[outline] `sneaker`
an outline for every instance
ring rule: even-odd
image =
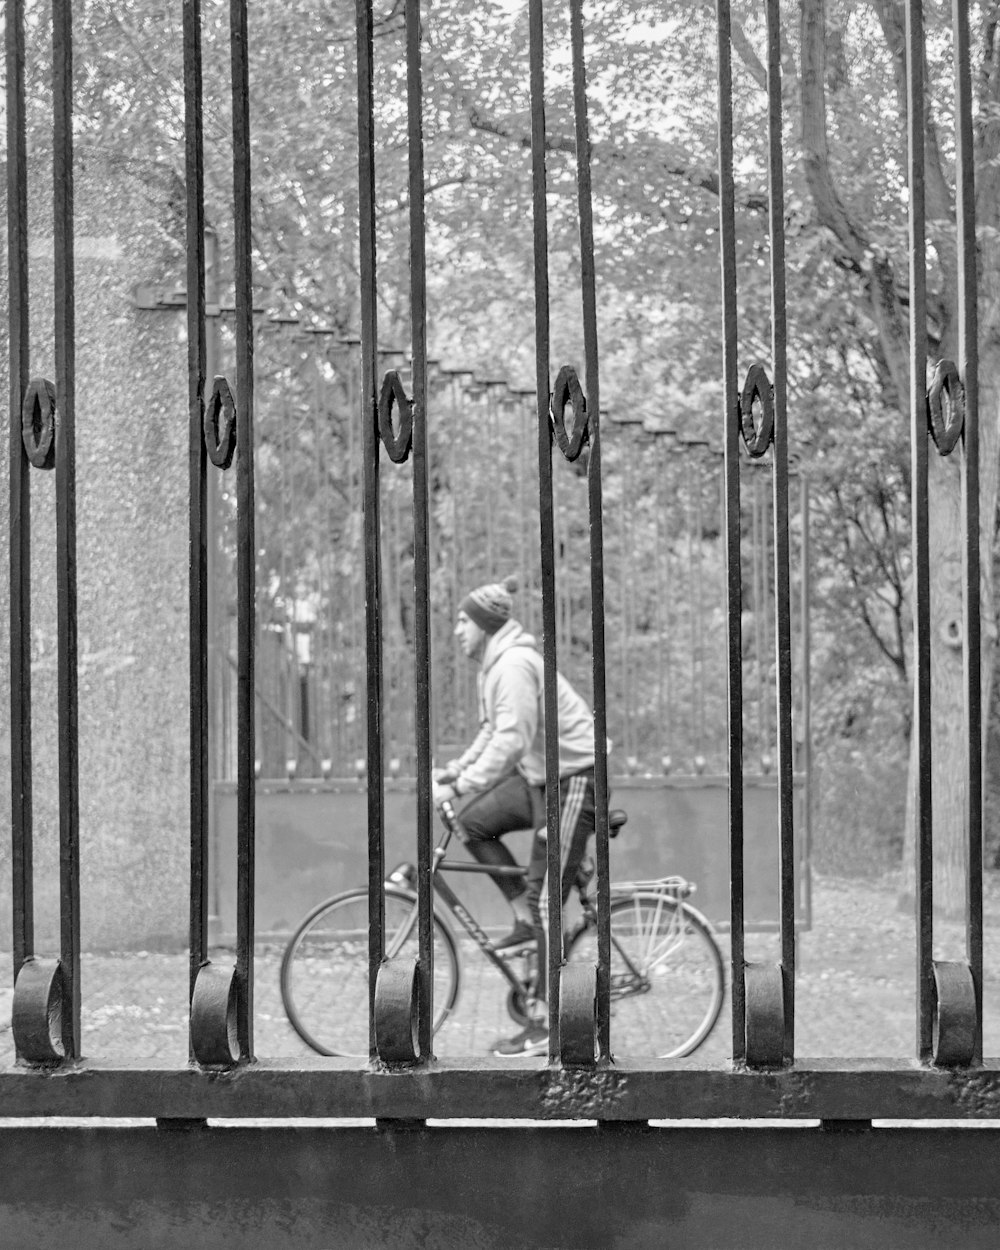
[[[506,1057],[525,1055],[535,1055],[547,1052],[549,1036],[547,1026],[539,1021],[530,1024],[518,1034],[511,1038],[498,1040],[492,1048],[492,1055]]]
[[[517,919],[511,932],[504,937],[494,943],[494,950],[507,950],[523,946],[529,943],[535,943],[541,934],[540,930],[533,925],[521,919]]]

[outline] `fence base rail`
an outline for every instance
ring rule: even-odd
[[[101,1117],[170,1120],[221,1119],[363,1119],[405,1121],[485,1119],[547,1121],[771,1120],[840,1122],[897,1120],[1000,1122],[1000,1060],[990,1060],[982,1068],[944,1069],[896,1059],[854,1061],[835,1059],[770,1070],[735,1070],[729,1065],[693,1070],[685,1060],[627,1061],[587,1068],[550,1066],[538,1059],[443,1061],[404,1070],[376,1070],[352,1060],[315,1058],[295,1062],[262,1060],[225,1070],[176,1067],[144,1061],[128,1066],[83,1061],[57,1068],[10,1068],[0,1072],[0,1128],[4,1117]]]

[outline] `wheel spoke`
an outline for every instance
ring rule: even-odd
[[[611,911],[612,1046],[617,1053],[653,1053],[667,1057],[687,1054],[702,1042],[714,1025],[722,1004],[723,976],[721,956],[708,928],[677,900],[660,891],[649,891],[614,901]],[[596,932],[588,928],[577,935],[569,953],[571,959],[597,960]]]
[[[387,931],[386,938],[386,959],[393,959],[397,957],[413,933],[418,917],[418,905],[414,903],[408,915],[405,916],[390,937]]]
[[[281,973],[282,999],[291,1024],[304,1042],[319,1053],[364,1058],[368,1056],[369,1016],[368,892],[363,889],[343,894],[316,909],[302,924],[285,951]],[[390,886],[385,893],[386,958],[417,958],[417,905],[412,893]],[[436,917],[434,927],[434,1010],[436,1030],[443,1023],[458,997],[459,959],[450,933]]]

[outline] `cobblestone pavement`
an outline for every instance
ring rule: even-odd
[[[799,1057],[875,1056],[902,1057],[913,1054],[915,1027],[912,918],[899,910],[895,882],[848,882],[830,879],[815,882],[812,927],[799,936],[796,989],[796,1052]],[[87,955],[82,958],[83,1048],[85,1056],[103,1061],[156,1059],[186,1063],[187,1054],[187,954],[140,953]],[[435,1040],[439,1056],[484,1055],[494,1039],[517,1030],[505,1009],[506,985],[478,954],[467,960],[460,1007]],[[278,981],[281,949],[261,946],[255,958],[255,1050],[260,1057],[293,1058],[312,1054],[290,1027],[282,1006]],[[998,892],[991,882],[985,940],[985,1054],[1000,1054],[1000,907],[989,902]],[[729,1053],[728,995],[720,1022],[710,1039],[690,1061],[693,1067],[723,1061]],[[10,987],[0,991],[0,1065],[12,1063],[13,1050],[9,1025]],[[747,943],[747,958],[776,961],[779,953],[776,934],[750,934]],[[961,926],[943,924],[939,929],[945,956],[954,957],[961,942]],[[728,956],[728,943],[723,933],[719,941]],[[216,952],[215,958],[225,962],[227,952]]]

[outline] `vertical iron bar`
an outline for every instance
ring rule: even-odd
[[[31,693],[30,532],[30,467],[22,436],[22,405],[29,379],[29,307],[24,11],[24,0],[9,0],[6,12],[7,202],[10,467],[10,691],[11,737],[13,976],[15,982],[25,958],[34,953],[32,866],[33,862]]]
[[[540,504],[540,538],[545,724],[558,725],[554,523],[553,508],[552,433],[550,415],[549,338],[549,296],[547,228],[544,85],[544,29],[543,0],[529,0],[529,43],[533,209],[536,387]],[[549,1058],[554,1061],[559,1052],[558,996],[562,951],[562,930],[558,734],[546,734],[546,806],[549,944],[547,985],[549,1022]]]
[[[497,550],[502,548],[502,537],[494,543],[494,519],[497,515],[495,491],[495,473],[490,471],[487,476],[485,486],[486,551],[487,577],[491,579],[497,576]],[[481,416],[488,461],[491,465],[497,464],[495,412],[491,385],[486,381],[477,397],[486,410]]]
[[[675,712],[676,684],[673,677],[671,644],[674,632],[670,613],[675,606],[674,581],[671,552],[671,515],[669,503],[671,496],[670,483],[668,475],[669,467],[665,464],[665,472],[662,476],[664,495],[660,505],[664,524],[663,545],[662,549],[664,563],[663,592],[659,599],[664,614],[665,628],[661,631],[665,640],[664,677],[665,728],[663,743],[665,757],[671,767],[676,755],[675,726]],[[664,458],[670,457],[670,439],[665,439]]]
[[[532,510],[536,496],[526,489],[526,499],[522,522],[524,529],[526,571],[525,576],[525,592],[524,597],[527,604],[527,616],[526,623],[530,633],[537,634],[534,565],[529,562],[528,551],[528,537],[532,529]],[[519,393],[523,397],[519,412],[519,433],[522,449],[522,476],[527,483],[531,464],[531,435],[535,421],[535,411],[534,393],[526,388]]]
[[[597,1030],[599,1054],[608,1061],[611,1057],[610,1036],[610,866],[609,855],[606,680],[603,514],[601,467],[599,366],[591,173],[591,148],[589,135],[582,0],[570,0],[572,44],[584,343],[587,411],[590,449],[587,469],[590,534],[590,559],[595,767],[596,849],[598,920]]]
[[[292,381],[290,367],[287,371],[279,366],[279,401],[271,400],[279,410],[279,428],[274,438],[277,445],[278,501],[276,523],[279,540],[278,571],[281,599],[281,641],[276,648],[277,656],[274,696],[276,705],[282,712],[285,723],[280,732],[281,748],[280,775],[288,775],[289,763],[298,752],[294,733],[295,717],[294,672],[294,632],[289,603],[291,597],[288,573],[289,537],[288,516],[295,506],[289,501],[292,457],[294,453],[291,425],[292,419],[290,396]],[[270,339],[276,349],[280,343],[280,330],[276,329]]]
[[[770,676],[765,664],[765,658],[770,652],[770,628],[771,580],[769,571],[770,537],[769,529],[768,496],[765,484],[761,482],[758,462],[758,475],[755,479],[756,500],[759,512],[758,527],[760,544],[759,561],[761,611],[757,618],[760,628],[761,643],[759,649],[760,708],[762,716],[762,748],[770,754],[772,741],[770,717],[771,707],[769,700],[771,689]]]
[[[237,943],[236,974],[238,989],[237,1030],[241,1059],[251,1059],[253,1054],[253,975],[255,783],[255,520],[254,516],[253,339],[249,89],[247,30],[247,0],[231,0],[230,25],[232,61],[236,363],[237,531],[238,730],[237,797]]]
[[[450,573],[452,614],[449,620],[453,619],[462,593],[460,584],[461,560],[462,518],[458,483],[459,479],[457,450],[458,434],[461,426],[456,395],[458,385],[456,375],[452,372],[448,378],[448,431],[446,444],[447,470],[452,502],[452,530],[453,536]],[[453,667],[452,676],[454,695],[452,702],[454,710],[453,732],[450,741],[458,741],[466,726],[465,688],[463,658],[459,647],[452,645],[451,650]]]
[[[732,1057],[737,1063],[745,1058],[744,905],[743,822],[743,757],[742,734],[743,703],[741,639],[740,484],[739,480],[735,204],[733,172],[733,115],[731,49],[731,17],[729,0],[717,0],[720,230],[723,319],[723,379],[724,395],[723,438],[726,487],[726,548],[728,652],[728,743],[731,909]]]
[[[531,428],[524,429],[524,407],[519,398],[514,395],[510,409],[512,439],[516,448],[517,502],[517,566],[522,588],[522,600],[526,609],[523,619],[529,633],[532,632],[531,619],[531,585],[528,573],[528,467],[530,462],[528,434]]]
[[[630,525],[631,505],[635,489],[632,477],[632,458],[629,454],[627,428],[621,430],[620,454],[622,483],[620,540],[622,555],[619,562],[621,601],[621,682],[623,709],[623,738],[626,762],[632,757],[634,740],[632,714],[635,703],[632,692],[630,657],[630,643],[633,617],[632,602],[635,580],[632,565],[633,544]]]
[[[383,647],[387,654],[385,658],[386,681],[383,687],[384,706],[382,720],[387,739],[383,746],[384,757],[390,759],[394,757],[402,717],[398,710],[401,664],[401,629],[397,613],[390,610],[382,619],[384,623]],[[385,526],[379,537],[379,548],[388,588],[387,600],[391,605],[399,602],[399,486],[398,480],[390,473],[387,479],[386,491]],[[396,365],[390,353],[382,352],[378,358],[377,374],[384,378],[386,372]]]
[[[764,640],[765,608],[767,597],[767,578],[764,569],[767,554],[761,555],[765,544],[763,511],[761,501],[761,484],[759,474],[752,469],[751,507],[752,561],[751,559],[754,642],[754,665],[756,680],[756,725],[758,736],[757,749],[759,756],[770,750],[769,721],[767,710],[767,699],[768,691],[765,687],[764,666],[766,651]]]
[[[373,103],[373,24],[371,0],[357,0],[359,209],[361,296],[361,342],[360,415],[362,425],[363,497],[365,540],[365,599],[366,615],[368,827],[369,878],[369,995],[370,1051],[375,1054],[374,1003],[376,979],[384,954],[384,778],[382,609],[380,540],[377,348],[374,122]]]
[[[253,619],[254,672],[252,686],[254,693],[253,705],[254,743],[253,751],[254,777],[281,774],[274,760],[277,749],[274,744],[277,737],[276,726],[268,724],[261,699],[256,697],[258,683],[257,670],[257,657],[263,653],[265,662],[270,668],[274,677],[260,681],[261,689],[276,690],[280,682],[280,648],[275,645],[275,636],[271,630],[264,634],[259,614],[255,612]],[[260,449],[255,445],[252,450],[251,465],[254,483],[259,478]],[[253,393],[257,391],[258,364],[255,355],[251,361],[249,372]],[[256,604],[256,568],[252,576]],[[237,499],[239,502],[239,470],[237,465]],[[234,334],[238,333],[238,323],[234,321]],[[239,528],[237,528],[237,543],[239,543]]]
[[[309,670],[313,685],[315,709],[313,715],[315,727],[315,744],[320,762],[320,775],[324,776],[332,751],[333,710],[330,704],[327,674],[332,664],[332,648],[330,644],[330,616],[328,608],[331,598],[324,554],[317,559],[316,593],[319,606],[314,632]],[[315,478],[313,486],[314,497],[332,511],[331,493],[325,490],[326,461],[322,428],[326,413],[325,390],[321,382],[320,363],[331,364],[329,352],[324,350],[321,356],[319,351],[311,358],[312,380],[310,401],[312,408],[311,430],[313,439]]]
[[[807,869],[802,874],[803,888],[802,908],[804,925],[810,924],[812,915],[811,876],[808,866],[811,860],[812,824],[812,750],[811,727],[811,630],[810,506],[807,474],[802,473],[800,479],[801,551],[801,587],[800,610],[802,645],[802,769],[804,776],[802,835],[802,860]]]
[[[655,587],[656,599],[662,619],[666,618],[666,630],[661,626],[657,637],[656,650],[657,685],[657,740],[659,744],[661,760],[669,751],[669,735],[665,734],[666,708],[664,654],[664,638],[669,636],[669,606],[666,594],[664,574],[664,564],[667,536],[664,520],[665,504],[664,492],[665,484],[665,474],[659,474],[654,488],[655,530]],[[654,448],[661,440],[654,438]]]
[[[190,717],[190,826],[191,860],[190,893],[189,998],[193,996],[199,969],[208,957],[207,925],[209,866],[208,827],[208,789],[209,706],[207,640],[208,617],[207,486],[207,456],[203,424],[207,355],[205,319],[205,227],[202,111],[201,0],[184,0],[183,17],[185,105],[185,154],[187,254],[187,331],[189,438],[189,646]]]
[[[704,760],[705,750],[705,696],[704,625],[704,562],[703,485],[704,464],[703,453],[697,452],[698,464],[697,473],[692,476],[695,489],[695,532],[696,616],[698,627],[696,637],[696,649],[698,680],[698,696],[696,720],[698,741],[698,753]]]
[[[784,1058],[791,1060],[794,1051],[795,944],[795,879],[793,790],[790,559],[788,513],[787,351],[781,85],[781,41],[779,0],[767,0],[768,61],[769,217],[771,275],[773,396],[774,418],[772,482],[776,623],[777,725],[780,870],[780,914],[784,1020]]]
[[[63,1045],[67,1059],[79,1056],[80,1024],[80,982],[78,719],[77,644],[75,426],[75,303],[73,156],[72,14],[69,0],[54,0],[52,14],[53,78],[53,139],[55,362],[58,411],[56,426],[56,470],[59,807],[60,845],[60,937],[63,990]]]
[[[910,411],[911,421],[912,533],[915,601],[914,618],[915,691],[914,742],[917,763],[916,822],[916,878],[917,1038],[918,1058],[925,1059],[931,1054],[935,990],[932,956],[933,922],[932,763],[928,451],[926,383],[927,340],[924,151],[924,54],[922,0],[907,0],[906,16],[908,128],[910,353]]]
[[[432,857],[430,775],[431,764],[430,711],[431,674],[429,588],[429,499],[427,453],[427,360],[426,287],[423,136],[422,125],[421,24],[419,0],[406,0],[407,82],[410,225],[410,270],[413,430],[414,611],[416,655],[415,692],[415,718],[417,765],[417,885],[419,916],[419,998],[418,1031],[420,1057],[430,1058],[433,1028],[433,924],[431,862]]]
[[[689,565],[692,585],[689,603],[689,616],[691,627],[691,645],[690,649],[692,690],[691,712],[695,737],[695,771],[700,771],[704,748],[703,670],[702,661],[702,615],[703,609],[701,495],[701,482],[700,467],[693,466],[688,478],[689,499],[688,513]],[[691,456],[697,463],[698,451],[692,448]]]
[[[364,447],[359,456],[359,432],[354,417],[356,412],[360,411],[363,388],[361,378],[360,339],[351,344],[347,401],[347,451],[349,470],[349,499],[352,515],[363,515]],[[347,776],[355,768],[362,749],[362,731],[367,736],[367,711],[362,718],[362,705],[359,694],[364,684],[359,666],[359,611],[358,580],[353,568],[349,575],[350,601],[349,663],[351,706],[354,714],[347,737],[349,754]],[[359,349],[355,360],[354,345]],[[366,539],[362,535],[362,549]]]
[[[960,263],[958,278],[959,325],[959,367],[965,399],[963,497],[965,556],[964,578],[965,666],[968,768],[967,951],[976,999],[976,1016],[973,1063],[982,1062],[983,901],[982,850],[982,729],[980,578],[979,460],[977,262],[971,80],[970,73],[968,5],[961,0],[953,0],[954,53],[956,84],[956,197],[957,241]]]
[[[697,635],[698,568],[696,556],[695,525],[695,495],[694,476],[687,461],[690,453],[684,449],[686,495],[684,503],[684,516],[686,536],[686,555],[687,587],[686,598],[688,633],[686,655],[690,694],[689,711],[692,740],[692,758],[695,762],[700,755],[702,746],[697,713],[698,702]],[[692,768],[695,772],[698,766],[693,762]]]
[[[206,904],[209,915],[219,915],[220,882],[218,873],[212,874],[211,867],[217,860],[219,837],[211,780],[231,777],[229,743],[231,726],[228,614],[219,613],[218,592],[221,475],[209,472],[206,462],[206,508],[205,521],[208,645],[207,649],[206,700],[209,727],[206,748],[207,769],[206,846]],[[205,386],[215,375],[220,358],[218,241],[214,230],[207,228],[203,231],[205,352],[202,373],[201,412],[205,405]],[[201,67],[199,34],[198,64],[199,116],[201,107]],[[204,177],[202,169],[200,201],[204,213]],[[219,705],[213,718],[213,684]],[[208,318],[208,303],[216,305],[212,318]],[[218,730],[218,739],[213,742],[212,734]],[[203,144],[200,140],[201,159],[203,165]]]

